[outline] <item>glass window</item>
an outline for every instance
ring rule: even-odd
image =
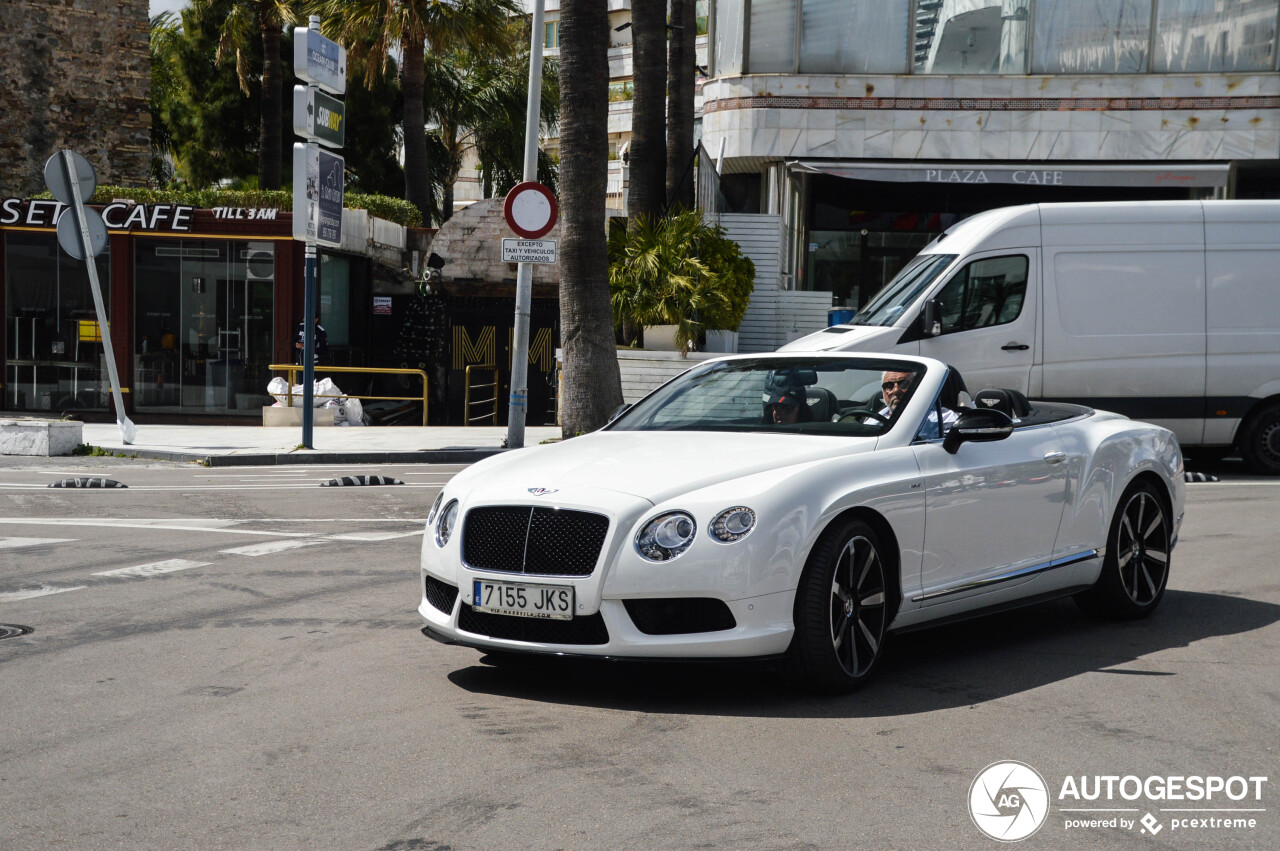
[[[1026,291],[1028,260],[1023,254],[1003,257],[987,258],[969,263],[949,281],[938,295],[939,315],[943,334],[999,325],[1014,321],[1020,315]]]
[[[714,75],[739,74],[742,70],[742,43],[744,24],[745,0],[718,0],[714,8],[715,20],[714,51]]]
[[[1038,0],[1035,11],[1032,73],[1046,74],[1144,73],[1147,69],[1147,50],[1153,0]]]
[[[800,73],[907,73],[907,50],[908,0],[804,0],[802,7]],[[753,50],[752,63],[754,69],[755,54]]]
[[[1280,0],[1236,0],[1228,4],[1218,0],[1158,0],[1153,70],[1157,72],[1206,72],[1269,71],[1274,68],[1274,49]]]
[[[915,72],[923,74],[1025,74],[1027,67],[1026,51],[1030,0],[962,0],[942,4],[936,0],[916,0],[916,25],[913,60]]]
[[[544,48],[549,49],[554,49],[559,47],[558,36],[558,21],[544,21]]]
[[[110,387],[100,329],[85,262],[72,258],[60,249],[54,234],[11,232],[5,235],[6,329],[7,366],[4,390],[11,409],[60,411],[108,408]],[[95,264],[106,309],[110,306],[110,246],[97,257]]]
[[[319,279],[321,318],[321,322],[327,333],[330,347],[346,347],[350,345],[350,285],[351,271],[349,258],[322,253],[320,257],[320,275]]]
[[[696,0],[695,14],[696,22],[696,35],[706,35],[708,32],[708,20],[709,0]]]
[[[798,0],[752,0],[750,7],[750,46],[748,59],[749,73],[793,72],[795,64],[796,9]]]
[[[913,303],[947,267],[955,259],[956,255],[921,254],[907,264],[853,319],[851,324],[862,325],[891,326],[901,318],[903,311]]]

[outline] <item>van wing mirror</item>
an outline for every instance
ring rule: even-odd
[[[922,316],[922,335],[925,337],[935,337],[941,335],[940,307],[938,303],[935,299],[929,299],[924,304]]]
[[[963,410],[947,432],[943,442],[943,447],[949,454],[955,454],[964,442],[987,442],[1003,440],[1013,434],[1014,426],[1012,419],[1001,411],[990,408],[975,408]]]

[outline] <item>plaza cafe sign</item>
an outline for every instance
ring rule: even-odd
[[[115,201],[98,208],[108,229],[120,231],[173,232],[191,232],[195,207],[170,204],[142,204],[126,201]],[[55,200],[8,198],[0,201],[0,226],[54,228],[61,213],[67,205]]]

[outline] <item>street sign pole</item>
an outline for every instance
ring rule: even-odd
[[[136,437],[136,426],[125,413],[121,388],[108,319],[96,267],[95,252],[91,244],[89,223],[81,190],[80,178],[73,153],[69,150],[63,150],[60,155],[73,200],[72,207],[78,223],[79,234],[98,320],[101,340],[104,350],[116,413],[116,419],[124,444],[132,445]]]
[[[315,320],[317,247],[315,241],[307,241],[305,249],[304,322],[304,334],[302,356],[303,360],[302,445],[308,449],[313,449],[314,400]]]
[[[533,264],[523,262],[518,264],[511,365],[507,445],[511,449],[523,447],[528,401],[528,348]],[[538,145],[539,137],[544,11],[544,0],[532,0],[533,11],[528,89],[523,177],[524,182],[533,182],[537,180]]]

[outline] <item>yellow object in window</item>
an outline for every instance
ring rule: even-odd
[[[101,342],[102,338],[99,323],[95,321],[87,320],[79,320],[78,326],[79,342]]]

